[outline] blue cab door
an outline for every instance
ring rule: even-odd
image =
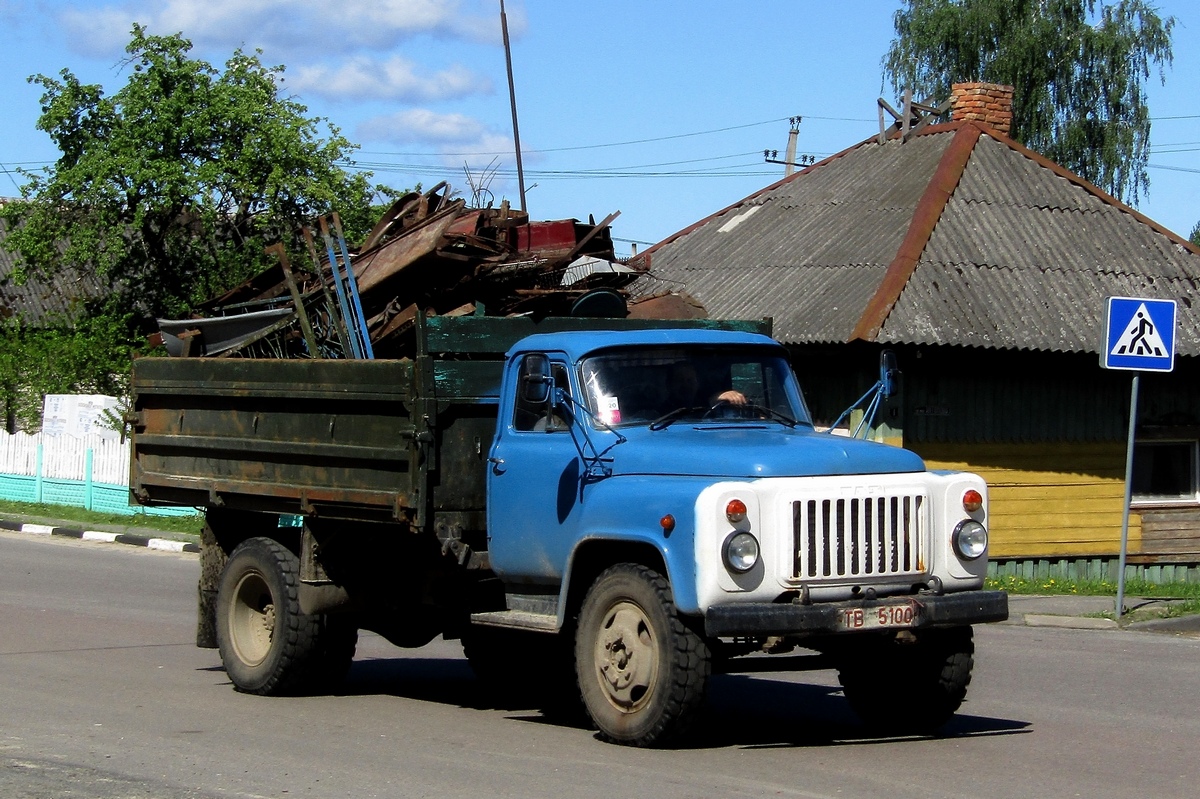
[[[508,381],[487,468],[489,557],[492,569],[508,584],[557,585],[565,572],[567,560],[578,532],[581,515],[582,462],[576,441],[579,437],[570,403],[552,408],[552,403],[528,401],[521,386],[544,377],[540,372],[546,368],[555,388],[571,393],[567,363],[560,354],[524,355],[509,365]]]

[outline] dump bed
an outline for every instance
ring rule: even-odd
[[[484,463],[495,428],[504,353],[524,335],[565,330],[706,327],[769,332],[769,322],[738,322],[546,318],[437,317],[422,321],[417,330],[417,357],[412,360],[291,360],[228,358],[143,358],[135,362],[133,372],[131,491],[135,502],[150,505],[222,506],[288,514],[395,520],[423,526],[432,514],[474,517],[473,528],[486,508]]]

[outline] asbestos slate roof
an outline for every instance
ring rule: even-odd
[[[1079,178],[978,122],[960,122],[930,127],[904,141],[897,136],[881,144],[873,138],[791,176],[688,228],[647,251],[651,275],[638,286],[647,293],[673,288],[696,297],[715,318],[774,317],[775,336],[788,343],[866,341],[1099,353],[1108,295],[1177,300],[1176,353],[1200,356],[1200,250]]]
[[[77,316],[79,305],[87,299],[100,297],[107,289],[95,275],[65,271],[50,280],[31,278],[19,286],[14,278],[14,271],[21,263],[20,256],[5,249],[4,243],[7,233],[6,223],[0,219],[0,321],[17,317],[25,324],[36,328],[69,326]]]

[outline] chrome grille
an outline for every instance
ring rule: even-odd
[[[807,499],[793,502],[794,558],[793,578],[810,579],[916,574],[923,571],[924,554],[922,549],[926,524],[924,495],[901,494],[833,499]]]

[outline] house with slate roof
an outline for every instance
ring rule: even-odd
[[[15,272],[21,264],[21,256],[6,249],[7,223],[0,218],[0,320],[18,319],[27,326],[37,328],[69,326],[74,320],[82,302],[104,296],[107,290],[102,281],[91,273],[64,272],[51,280],[32,277],[19,284],[15,279]],[[0,199],[0,206],[7,201]]]
[[[670,290],[686,294],[714,318],[773,318],[775,336],[789,346],[815,417],[828,423],[875,380],[880,350],[894,350],[903,374],[902,391],[887,404],[875,435],[918,451],[930,467],[964,469],[984,475],[990,486],[992,556],[1002,570],[1099,578],[1114,576],[1122,523],[1131,373],[1100,368],[1108,296],[1172,299],[1178,302],[1175,371],[1141,378],[1129,560],[1151,579],[1200,579],[1200,250],[1181,237],[1006,136],[1012,88],[966,83],[955,87],[951,123],[918,125],[867,139],[731,205],[647,250],[648,274],[637,287],[645,296]],[[972,101],[987,114],[969,113]]]

